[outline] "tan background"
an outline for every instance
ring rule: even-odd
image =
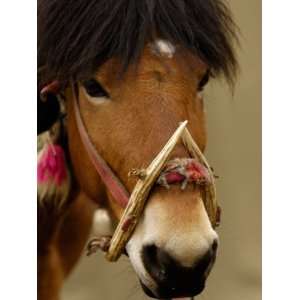
[[[242,34],[242,48],[239,52],[239,59],[241,66],[241,73],[233,98],[225,85],[216,82],[210,85],[206,93],[209,138],[207,154],[210,161],[217,173],[221,177],[218,181],[218,194],[223,210],[222,225],[219,230],[221,241],[217,262],[209,279],[207,289],[196,299],[211,300],[256,300],[261,299],[261,1],[257,0],[246,1],[236,0],[230,0],[230,4]],[[63,292],[63,300],[133,300],[148,299],[143,293],[140,288],[135,275],[126,259],[116,264],[106,263],[100,253],[90,258],[82,257],[81,261],[65,285]]]

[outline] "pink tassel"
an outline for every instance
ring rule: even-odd
[[[37,175],[38,183],[39,184],[53,183],[59,187],[67,180],[68,174],[65,161],[64,150],[60,145],[56,145],[48,144],[42,151],[41,156],[38,161],[37,171]]]
[[[46,142],[43,147],[38,156],[37,174],[37,178],[38,186],[37,184],[38,199],[41,204],[46,202],[51,203],[58,208],[61,208],[66,201],[68,197],[70,188],[70,177],[65,158],[64,150],[60,145],[56,144],[52,144],[52,142]]]

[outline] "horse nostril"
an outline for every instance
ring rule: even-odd
[[[167,278],[167,267],[170,262],[171,264],[169,256],[164,252],[154,245],[148,245],[143,248],[142,256],[143,262],[146,268],[153,278],[158,281],[161,282],[165,281]]]
[[[213,243],[211,247],[206,253],[205,255],[201,257],[201,258],[198,262],[194,267],[194,273],[200,274],[204,274],[205,278],[207,276],[214,262],[216,257],[217,243]]]
[[[218,247],[218,242],[216,238],[213,242],[212,246],[211,247],[214,252],[216,252],[216,251]]]

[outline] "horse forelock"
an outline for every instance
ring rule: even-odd
[[[227,6],[220,0],[189,0],[181,1],[171,0],[167,1],[155,0],[133,0],[129,1],[119,0],[93,0],[89,1],[81,0],[74,1],[60,0],[38,0],[38,65],[44,67],[40,75],[43,81],[55,78],[67,81],[71,78],[85,78],[90,76],[109,58],[116,57],[121,61],[123,68],[120,72],[126,70],[129,64],[137,62],[147,42],[153,41],[158,38],[170,41],[173,45],[177,44],[186,48],[201,58],[211,69],[214,75],[224,74],[229,81],[233,82],[237,68],[237,63],[234,48],[234,42],[238,40],[237,29]]]

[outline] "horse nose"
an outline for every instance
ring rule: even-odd
[[[186,297],[191,297],[200,293],[204,288],[206,279],[216,257],[216,252],[218,244],[216,239],[204,255],[201,256],[192,267],[185,267],[164,250],[153,244],[149,245],[143,247],[142,257],[145,268],[156,283],[158,287],[158,293],[163,298]]]

